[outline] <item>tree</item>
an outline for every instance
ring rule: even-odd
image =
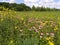
[[[28,6],[23,3],[19,4],[15,3],[12,3],[0,2],[0,10],[3,10],[3,6],[5,10],[6,9],[18,11],[32,11],[30,10],[35,11],[56,11],[60,9],[50,8],[46,8],[42,6],[43,7],[35,7],[33,4],[32,8]]]
[[[35,10],[35,6],[33,4],[32,9],[34,12]]]

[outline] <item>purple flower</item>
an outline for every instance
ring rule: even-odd
[[[38,32],[38,29],[35,29],[35,32]]]

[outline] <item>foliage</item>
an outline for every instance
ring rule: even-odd
[[[11,3],[13,4],[10,3],[0,2],[0,6],[5,7],[3,8],[7,8],[11,10],[20,11],[28,11],[32,9],[30,7],[25,5],[26,4],[20,3],[22,4]]]
[[[0,9],[0,11],[8,11],[10,9],[6,8],[5,8],[1,6]]]
[[[35,8],[36,9],[34,5],[32,7],[33,12],[34,10],[35,12]]]
[[[6,9],[7,7],[9,10],[22,11],[56,11],[60,9],[51,8],[49,8],[47,7],[48,8],[42,7],[35,7],[33,4],[32,8],[28,6],[23,3],[19,4],[14,3],[10,3],[0,2],[0,7],[4,8],[3,7]]]
[[[59,16],[60,12],[56,12],[58,11],[54,12],[53,11],[51,12],[17,12],[13,11],[9,10],[11,11],[0,11],[0,45],[60,45],[60,34],[59,36],[60,32],[60,14]]]

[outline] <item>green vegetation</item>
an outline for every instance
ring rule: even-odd
[[[41,12],[29,11],[31,12],[26,11],[28,12],[23,11],[25,12],[19,12],[8,10],[4,11],[0,11],[0,45],[60,45],[60,34],[59,36],[60,32],[60,11],[48,11],[44,12],[46,11]]]
[[[19,4],[14,3],[10,3],[0,2],[0,8],[1,6],[0,11],[4,11],[2,10],[4,6],[5,9],[8,8],[8,10],[12,10],[19,11],[33,11],[31,10],[36,11],[56,11],[60,9],[51,8],[47,7],[48,8],[42,7],[35,7],[33,4],[32,8],[28,6],[23,3]]]
[[[30,11],[31,9],[31,8],[22,3],[21,4],[11,3],[13,4],[10,3],[0,2],[0,7],[4,8],[2,7],[7,8],[10,10],[21,11]],[[1,9],[1,11],[2,11],[2,10]]]
[[[32,8],[28,6],[24,5],[26,4],[20,3],[22,4],[10,3],[0,2],[0,45],[60,45],[60,34],[59,36],[60,32],[60,13],[59,9],[56,9],[52,8],[54,9],[42,7],[35,7],[33,4]]]

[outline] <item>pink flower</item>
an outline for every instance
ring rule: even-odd
[[[28,22],[32,22],[34,19],[33,18],[29,18],[28,21]]]
[[[49,33],[46,33],[46,35],[49,35]]]
[[[44,35],[44,33],[41,33],[41,35]]]
[[[41,25],[40,24],[39,29],[42,29],[44,27]]]
[[[34,31],[37,32],[38,32],[38,29],[35,27],[33,27]]]
[[[38,29],[35,29],[35,32],[38,32]]]
[[[20,30],[21,33],[23,30]]]
[[[52,35],[54,35],[54,33],[49,33]]]
[[[50,33],[53,38],[55,34],[54,33]]]

